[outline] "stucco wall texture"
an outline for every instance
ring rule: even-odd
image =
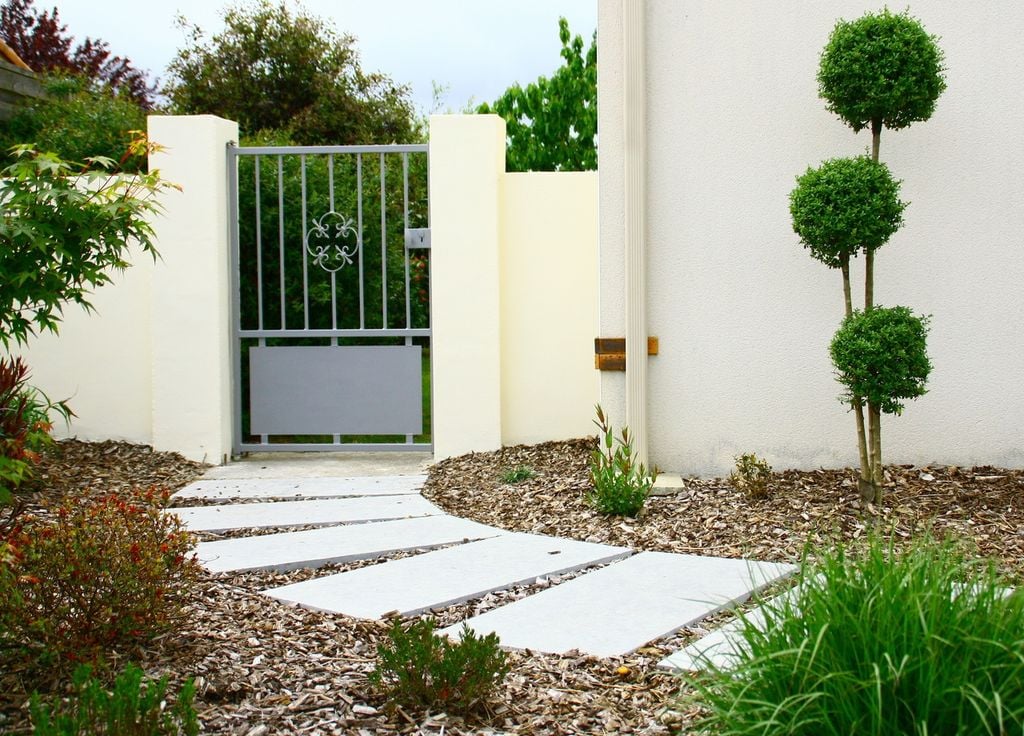
[[[778,467],[839,467],[857,462],[853,418],[840,402],[827,346],[843,315],[840,274],[811,259],[791,230],[787,199],[798,174],[828,158],[861,154],[871,145],[868,131],[857,135],[824,108],[815,79],[820,53],[836,21],[882,9],[882,4],[851,1],[749,3],[738,0],[648,0],[646,41],[648,166],[648,314],[650,334],[660,337],[660,355],[649,359],[649,460],[663,469],[698,474],[727,473],[736,454],[756,451]],[[941,0],[919,0],[910,8],[945,51],[948,86],[932,119],[882,136],[881,156],[902,184],[906,224],[876,256],[876,299],[887,306],[901,304],[933,317],[928,347],[934,366],[927,396],[909,404],[903,416],[883,418],[883,458],[892,463],[1024,466],[1024,114],[1018,74],[1024,63],[1024,5],[1006,0],[969,5]],[[601,331],[606,337],[622,329],[622,120],[621,0],[599,0]],[[602,401],[621,407],[621,382],[616,377],[602,381]],[[855,264],[854,285],[863,283],[862,262]]]

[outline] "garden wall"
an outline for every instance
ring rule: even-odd
[[[598,397],[599,377],[593,366],[593,342],[597,327],[597,178],[595,173],[505,173],[505,126],[498,116],[431,116],[430,165],[435,459],[508,445],[591,435],[593,407]]]
[[[760,452],[778,467],[844,466],[856,462],[853,419],[839,402],[827,348],[843,314],[840,274],[810,259],[791,230],[787,201],[796,176],[825,159],[863,153],[871,142],[867,132],[856,135],[823,107],[815,80],[819,55],[835,22],[882,8],[876,2],[751,3],[740,0],[646,0],[647,290],[648,333],[660,338],[660,355],[648,359],[648,437],[651,461],[667,470],[705,474],[726,472],[739,452]],[[886,305],[904,304],[933,317],[929,346],[934,366],[928,395],[908,405],[904,415],[883,420],[888,462],[1024,465],[1024,249],[1020,248],[1024,222],[1024,96],[1015,93],[1024,56],[1024,4],[1004,0],[966,6],[942,0],[917,0],[910,8],[945,49],[948,85],[932,120],[882,135],[881,157],[902,182],[906,224],[876,258],[876,297]],[[599,117],[600,140],[601,335],[622,336],[624,328],[623,3],[631,0],[599,0]],[[625,389],[621,374],[602,374],[602,401],[623,417]]]
[[[431,187],[434,419],[435,457],[588,434],[599,380],[593,365],[593,340],[597,326],[597,174],[506,174],[504,168],[504,123],[496,116],[438,116],[431,119],[430,178]],[[36,383],[54,399],[68,398],[77,416],[69,428],[58,427],[58,433],[89,440],[126,439],[216,464],[231,452],[230,310],[226,144],[237,138],[237,125],[211,116],[150,116],[149,138],[166,148],[151,158],[151,167],[182,188],[162,195],[163,213],[153,221],[160,260],[137,255],[134,266],[95,294],[95,315],[70,306],[60,336],[42,335],[25,352]]]
[[[53,399],[67,399],[77,415],[70,427],[56,426],[56,435],[91,440],[120,439],[154,445],[155,449],[177,451],[192,459],[220,464],[230,451],[230,419],[227,212],[225,144],[237,138],[237,125],[211,116],[154,116],[149,119],[149,138],[166,149],[151,156],[149,167],[159,169],[164,178],[181,186],[181,190],[162,193],[163,214],[153,221],[160,258],[155,264],[149,256],[136,254],[134,266],[95,293],[93,315],[68,306],[59,337],[47,334],[34,339],[23,353],[33,372],[33,381]]]

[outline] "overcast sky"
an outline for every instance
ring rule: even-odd
[[[572,31],[588,40],[596,28],[597,0],[307,0],[302,4],[310,13],[332,21],[338,30],[356,36],[364,69],[388,73],[396,82],[410,84],[417,108],[430,111],[433,80],[450,88],[445,105],[458,111],[469,102],[493,101],[513,82],[525,83],[550,73],[560,65],[557,20],[565,15]],[[210,0],[34,0],[39,10],[57,5],[62,21],[77,41],[87,36],[106,40],[114,53],[129,57],[136,66],[164,79],[166,66],[186,37],[174,22],[179,13],[211,35],[222,28],[222,9],[234,3]]]

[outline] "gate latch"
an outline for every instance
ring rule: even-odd
[[[427,249],[431,248],[430,228],[407,228],[405,231],[405,247],[408,249]]]

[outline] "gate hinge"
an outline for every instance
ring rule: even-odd
[[[429,249],[431,245],[430,228],[407,228],[405,231],[405,247],[408,249]]]

